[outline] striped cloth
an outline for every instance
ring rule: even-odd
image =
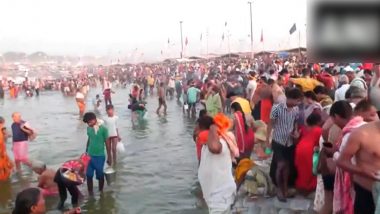
[[[289,109],[286,104],[287,103],[281,103],[274,106],[273,107],[270,116],[270,120],[274,120],[273,127],[273,135],[272,140],[284,146],[292,146],[293,144],[293,140],[291,136],[292,132],[294,131],[294,127],[297,120],[298,120],[299,114],[299,109],[298,107],[294,107]]]

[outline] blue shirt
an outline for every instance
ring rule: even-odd
[[[21,126],[26,123],[23,121],[20,123],[13,123],[11,127],[12,129],[12,134],[13,142],[28,141],[28,134],[21,129]]]

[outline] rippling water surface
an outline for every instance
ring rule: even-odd
[[[104,194],[98,194],[92,199],[88,199],[86,187],[82,185],[81,189],[85,196],[82,205],[82,210],[86,213],[119,213],[123,214],[146,213],[205,213],[205,209],[199,195],[199,190],[196,177],[197,167],[195,148],[192,138],[194,120],[184,116],[180,107],[175,100],[168,100],[168,116],[158,116],[154,113],[159,102],[155,96],[147,99],[148,116],[145,122],[133,127],[130,118],[130,113],[127,109],[128,95],[129,89],[117,89],[113,97],[116,113],[120,117],[118,126],[122,139],[126,146],[126,152],[120,157],[117,167],[117,181],[111,186],[106,186]],[[77,107],[73,97],[65,97],[59,92],[45,92],[38,98],[28,98],[20,97],[16,100],[0,100],[0,115],[6,117],[6,124],[10,132],[11,113],[18,110],[22,115],[24,120],[29,121],[38,133],[38,138],[30,144],[29,149],[31,159],[44,161],[51,168],[56,169],[60,164],[69,159],[78,157],[85,150],[86,138],[86,125],[78,119]],[[17,192],[26,187],[36,185],[36,176],[26,169],[26,174],[21,177],[13,176],[10,182],[0,184],[0,213],[9,213]],[[58,198],[49,198],[46,203],[50,213],[55,213],[54,209]],[[91,101],[100,90],[92,89],[88,97],[88,111],[93,109]],[[11,143],[7,144],[8,154],[12,156],[10,151]],[[68,207],[70,200],[66,200]]]

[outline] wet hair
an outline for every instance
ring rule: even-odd
[[[106,106],[106,109],[107,111],[111,109],[114,109],[114,106],[111,104],[110,104]]]
[[[286,90],[286,98],[293,99],[301,99],[303,96],[303,94],[300,89],[296,88],[291,88],[288,90]]]
[[[240,104],[237,102],[233,102],[231,105],[231,109],[235,111],[236,112],[241,112],[244,124],[244,128],[246,132],[248,131],[248,127],[246,123],[246,120],[245,115],[242,109]]]
[[[304,76],[308,75],[312,74],[311,73],[310,69],[306,68],[304,68],[303,70],[302,68],[302,73]]]
[[[309,98],[313,100],[313,101],[317,101],[317,97],[315,93],[312,91],[308,91],[304,93],[304,96],[307,98]]]
[[[280,75],[283,75],[288,74],[288,70],[285,68],[284,68],[280,71]]]
[[[211,125],[215,124],[214,123],[214,122],[213,118],[207,115],[204,116],[199,118],[198,121],[198,125],[201,130],[206,130],[210,129]]]
[[[313,91],[315,94],[319,94],[328,95],[328,91],[326,87],[322,86],[318,85],[320,86],[316,86]]]
[[[373,73],[370,69],[365,69],[363,73],[366,74],[371,75],[372,77]]]
[[[306,122],[308,126],[313,126],[318,125],[322,122],[322,118],[320,114],[318,113],[313,113],[311,114],[307,117]]]
[[[200,110],[199,114],[199,118],[201,118],[207,115],[207,111],[205,109],[201,109],[203,110]]]
[[[95,113],[91,112],[88,112],[84,114],[83,118],[83,122],[87,123],[92,120],[96,120],[96,117]]]
[[[356,113],[360,112],[364,112],[368,111],[373,107],[375,107],[367,100],[364,99],[362,100],[358,103],[357,104],[354,109],[355,114]]]
[[[268,80],[268,85],[271,85],[275,83],[275,80],[271,79]]]
[[[97,93],[96,98],[99,98],[101,96],[98,94]]]
[[[338,116],[344,119],[350,119],[353,115],[353,110],[349,102],[344,100],[340,100],[342,101],[338,101],[333,104],[330,110],[330,116],[333,117]]]
[[[260,79],[261,80],[266,83],[268,82],[268,80],[265,76],[261,76]]]
[[[15,203],[15,207],[12,213],[13,214],[29,214],[33,211],[31,210],[33,206],[37,205],[41,194],[40,189],[36,188],[28,188],[22,191],[17,194]]]

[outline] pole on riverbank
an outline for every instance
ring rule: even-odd
[[[180,57],[182,60],[183,56],[183,40],[182,25],[183,21],[180,21],[180,29],[181,43],[181,50]]]
[[[251,59],[254,59],[253,46],[253,30],[252,15],[252,3],[254,3],[249,1],[248,3],[250,7],[250,18],[251,32],[251,36],[250,34],[251,38]]]

